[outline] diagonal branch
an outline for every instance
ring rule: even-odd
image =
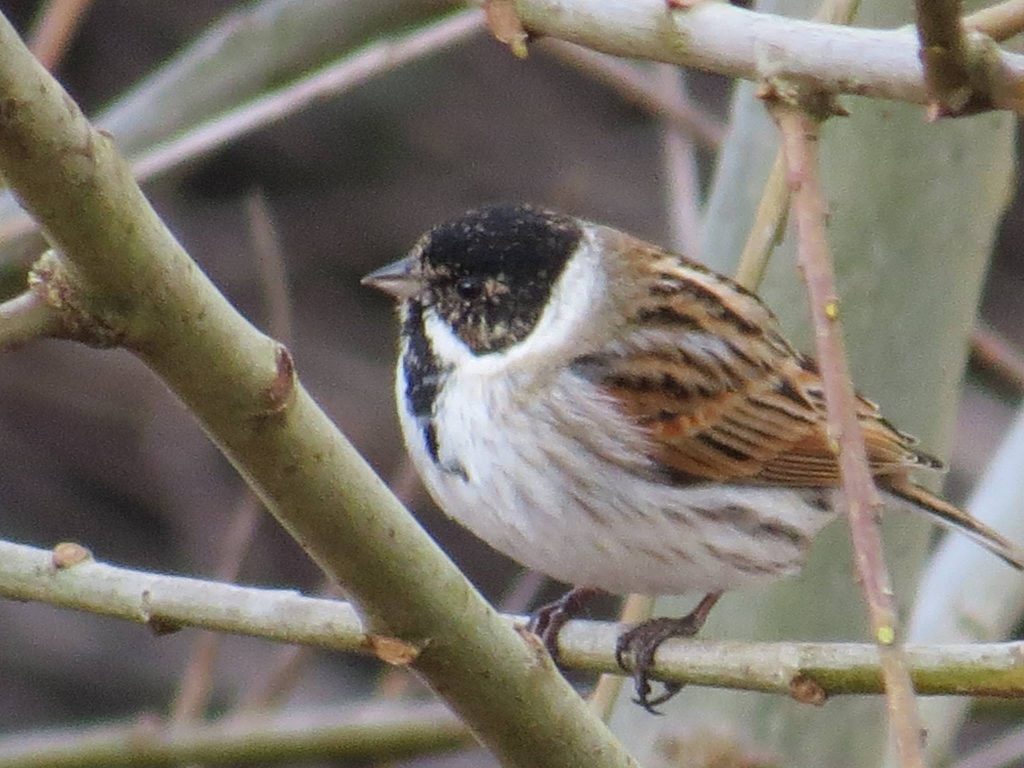
[[[798,262],[807,286],[824,389],[830,433],[835,441],[853,544],[856,571],[867,605],[870,622],[882,664],[892,733],[904,768],[918,768],[924,766],[920,740],[920,719],[901,645],[897,643],[897,622],[891,585],[883,555],[877,513],[881,503],[868,465],[863,435],[857,419],[855,400],[839,322],[839,309],[832,264],[826,234],[827,211],[818,171],[818,121],[803,108],[778,100],[770,105],[781,131],[797,235]]]
[[[542,651],[503,622],[390,492],[299,383],[290,351],[257,331],[229,304],[176,241],[147,202],[109,138],[92,127],[68,95],[33,58],[6,19],[0,16],[0,171],[28,210],[39,220],[67,265],[62,289],[75,295],[77,307],[100,316],[108,336],[137,354],[180,397],[277,518],[313,558],[357,602],[374,634],[388,637],[391,653],[403,649],[409,665],[442,695],[482,741],[507,765],[585,764],[625,768],[633,762],[603,723],[593,716]]]
[[[286,269],[280,241],[265,196],[258,190],[251,193],[245,202],[253,249],[266,304],[267,326],[271,335],[287,344],[292,344],[292,321]],[[201,716],[208,702],[213,686],[213,673],[220,646],[220,635],[210,633],[199,636],[193,644],[171,707],[171,718],[174,723],[180,724]],[[215,576],[220,581],[235,581],[257,534],[263,514],[262,504],[248,487],[243,486],[230,521],[222,533]]]

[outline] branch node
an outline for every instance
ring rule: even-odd
[[[524,625],[518,623],[514,625],[514,629],[519,635],[527,646],[534,654],[538,663],[543,664],[552,662],[551,656],[543,641],[533,632]]]
[[[919,52],[919,57],[925,69],[927,85],[933,100],[929,106],[929,111],[935,108],[947,110],[947,114],[957,114],[966,106],[972,95],[969,73],[960,66],[959,55],[947,47],[935,45],[922,47]],[[939,73],[950,73],[947,77]]]
[[[172,634],[178,632],[183,628],[181,624],[158,617],[152,617],[145,622],[147,626],[154,635],[161,636]]]
[[[988,36],[979,31],[967,30],[964,36],[964,60],[961,66],[952,50],[941,46],[922,47],[919,56],[926,72],[926,83],[930,97],[925,118],[930,122],[946,117],[967,116],[992,109],[994,103],[993,92],[994,84],[1005,81],[1005,75],[1001,75],[1001,52],[997,43]]]
[[[57,570],[63,570],[68,569],[81,563],[91,561],[94,557],[89,549],[77,543],[71,542],[60,542],[52,549],[52,565]]]
[[[263,391],[263,397],[266,408],[258,415],[265,417],[279,414],[286,410],[294,399],[296,384],[296,372],[293,358],[287,347],[278,343],[275,358],[276,370],[273,378]]]
[[[827,92],[794,78],[782,75],[766,75],[756,90],[756,96],[765,102],[768,107],[783,105],[798,109],[812,117],[816,122],[820,123],[833,116],[849,116],[849,112],[838,100],[835,94]]]
[[[514,56],[524,60],[528,54],[527,44],[530,38],[523,26],[512,0],[487,0],[484,7],[488,29],[496,39],[509,47]]]
[[[111,314],[91,311],[92,302],[83,297],[83,281],[74,266],[55,250],[47,250],[33,265],[28,275],[28,284],[31,291],[56,312],[59,325],[52,336],[73,340],[98,348],[107,348],[121,346],[127,333]]]
[[[155,636],[161,636],[174,633],[182,629],[182,624],[173,620],[155,615],[151,610],[152,594],[148,588],[141,591],[141,608],[140,613],[141,623],[145,624]]]
[[[876,631],[876,640],[879,645],[890,646],[895,643],[895,628],[890,625],[884,625],[878,627]]]
[[[789,695],[798,702],[815,706],[821,706],[827,701],[828,695],[824,687],[812,677],[804,673],[797,673],[789,682]]]
[[[423,648],[395,637],[375,634],[367,634],[365,643],[367,648],[379,659],[390,665],[403,667],[412,664],[418,657]]]

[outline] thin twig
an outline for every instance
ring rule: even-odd
[[[420,28],[413,32],[369,45],[299,80],[195,126],[178,137],[149,148],[131,158],[132,171],[137,181],[142,184],[207,155],[242,137],[301,111],[320,101],[336,97],[378,76],[394,70],[414,60],[462,42],[483,28],[483,16],[479,10],[468,10]],[[37,224],[26,214],[12,216],[0,223],[0,242],[19,238],[37,229]]]
[[[289,346],[293,340],[293,322],[285,257],[279,234],[266,197],[262,190],[254,190],[245,199],[246,216],[264,300],[268,331],[274,337]]]
[[[783,151],[780,145],[765,184],[749,234],[740,257],[735,276],[736,282],[750,290],[756,291],[762,280],[771,254],[783,237],[789,204],[789,187],[786,177]],[[816,11],[814,19],[828,24],[847,25],[853,22],[860,4],[860,0],[825,0]]]
[[[1011,387],[1019,394],[1024,394],[1024,355],[1006,338],[991,328],[984,325],[978,325],[973,330],[970,339],[970,358],[973,365]]]
[[[238,712],[265,712],[282,707],[297,685],[306,664],[317,649],[311,646],[293,644],[281,648],[274,658],[257,679],[244,690],[237,701],[233,711]],[[313,592],[316,597],[335,601],[341,597],[340,589],[325,578]]]
[[[987,36],[997,42],[1005,41],[1024,31],[1024,0],[1005,0],[1007,1],[977,11],[963,18],[963,26],[967,29],[975,31]]]
[[[184,627],[195,627],[342,652],[374,653],[372,639],[352,605],[341,601],[303,596],[291,591],[254,588],[132,570],[85,559],[64,568],[56,568],[52,551],[0,541],[0,597],[37,602],[132,621],[163,630]],[[802,696],[814,690],[826,695],[877,693],[883,689],[876,644],[703,642],[686,640],[666,642],[659,651],[654,679]],[[1022,643],[911,645],[906,649],[918,688],[923,695],[1024,696],[1024,668],[1018,663],[1024,648]],[[614,647],[622,628],[617,622],[570,621],[559,635],[560,657],[568,668],[592,672],[622,674],[614,659]],[[524,616],[504,616],[504,622],[524,625]]]
[[[29,36],[29,48],[46,69],[53,70],[62,59],[69,45],[80,25],[93,0],[50,0],[40,12]]]
[[[739,260],[735,275],[736,282],[752,291],[756,291],[762,280],[772,252],[782,239],[789,206],[789,186],[786,179],[784,155],[781,146],[778,150],[759,202],[752,225]]]
[[[700,187],[696,147],[690,137],[667,123],[662,132],[663,167],[665,172],[664,189],[671,247],[693,259],[700,259],[700,234],[701,230]],[[664,101],[678,107],[685,107],[689,102],[686,93],[685,76],[679,68],[669,65],[656,65],[655,83]]]
[[[267,309],[269,331],[272,336],[287,345],[291,343],[292,323],[284,259],[279,239],[264,195],[257,191],[246,197],[246,208],[250,234]],[[171,722],[176,725],[201,716],[207,704],[213,685],[213,673],[221,639],[216,633],[203,633],[194,642],[177,694],[171,708]],[[257,532],[259,523],[264,513],[262,505],[250,489],[245,487],[222,537],[218,564],[214,575],[220,581],[233,581],[237,578]]]
[[[556,39],[545,39],[540,42],[541,48],[562,61],[575,67],[595,80],[604,84],[628,102],[670,123],[702,144],[706,149],[715,150],[722,144],[727,128],[721,121],[689,100],[680,102],[677,98],[666,99],[663,89],[651,84],[648,71],[614,57]]]
[[[920,720],[899,637],[889,575],[884,561],[877,515],[881,502],[868,466],[864,439],[856,416],[856,403],[842,338],[833,270],[826,234],[826,206],[818,168],[818,122],[803,109],[778,102],[771,107],[781,130],[797,234],[798,261],[807,285],[824,388],[830,434],[836,440],[843,492],[851,530],[857,576],[863,590],[874,638],[878,646],[885,680],[891,730],[903,768],[922,768],[924,764],[920,740]]]
[[[438,52],[465,40],[483,29],[483,16],[479,10],[471,9],[422,27],[411,33],[372,44],[307,77],[197,126],[182,137],[153,148],[133,160],[132,166],[137,179],[143,182],[182,164],[207,154],[242,136],[292,115],[319,101],[337,96],[380,75],[427,55]]]
[[[46,731],[0,739],[0,768],[93,768],[177,766],[198,763],[205,765],[260,764],[288,764],[316,760],[337,764],[361,763],[370,759],[395,759],[441,753],[473,743],[470,730],[452,714],[436,704],[377,704],[298,711],[273,716],[248,714],[221,719],[217,722],[189,724],[164,729],[159,723],[143,721],[123,725]]]
[[[624,677],[620,674],[610,673],[602,673],[594,689],[589,698],[589,702],[592,708],[602,720],[609,721],[625,681]],[[624,624],[636,624],[651,617],[654,609],[655,599],[649,596],[637,594],[631,594],[625,599],[620,615],[620,621]]]
[[[265,670],[261,670],[259,677],[243,691],[234,708],[235,712],[266,712],[282,706],[298,683],[304,667],[316,649],[307,645],[290,645],[281,648]],[[314,592],[318,598],[333,599],[340,597],[340,591],[325,578]]]
[[[57,332],[60,326],[59,314],[39,295],[32,291],[27,291],[18,296],[0,303],[0,351],[12,348],[35,339],[48,336]]]
[[[213,683],[213,672],[221,641],[221,635],[209,631],[199,635],[194,641],[184,668],[178,690],[170,709],[170,720],[173,725],[179,725],[201,716],[208,702]],[[263,512],[262,506],[249,489],[244,488],[226,529],[222,535],[218,565],[215,570],[215,578],[222,581],[234,581],[237,577],[256,532],[260,517]]]
[[[260,678],[243,692],[233,709],[234,712],[267,712],[282,707],[298,683],[301,675],[313,651],[309,646],[292,645],[280,649],[261,674]]]
[[[930,117],[959,114],[973,97],[968,59],[968,43],[961,19],[961,0],[915,0],[916,23],[921,50],[920,54],[924,69],[924,77],[930,100],[929,109]]]

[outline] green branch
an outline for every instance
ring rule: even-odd
[[[505,764],[626,766],[634,763],[607,729],[587,709],[540,649],[525,641],[493,611],[389,491],[298,382],[289,350],[263,335],[235,311],[179,245],[147,202],[109,137],[93,129],[70,98],[29,53],[6,19],[0,19],[0,171],[67,261],[65,290],[76,293],[76,305],[101,320],[103,329],[146,362],[187,405],[270,510],[321,567],[357,601],[373,633],[396,637],[416,651],[411,666],[462,716],[473,731]]]
[[[23,601],[35,601],[149,625],[159,631],[195,627],[332,650],[389,656],[387,644],[367,633],[355,610],[346,602],[302,596],[292,591],[250,588],[204,580],[140,572],[93,561],[83,548],[65,543],[51,551],[0,541],[0,596]],[[814,704],[834,695],[879,693],[882,689],[878,652],[874,645],[846,643],[752,643],[679,640],[667,642],[659,652],[654,677],[663,681],[783,694]],[[1017,697],[1024,693],[1024,668],[1018,663],[1024,643],[912,645],[905,648],[916,691],[924,695]],[[566,667],[580,671],[623,674],[614,661],[614,649],[620,626],[610,623],[571,621],[560,635],[561,658]],[[504,616],[505,624],[523,623],[522,617]]]
[[[160,766],[289,763],[320,759],[347,763],[368,760],[386,761],[442,752],[471,744],[473,739],[464,725],[438,705],[388,703],[363,706],[229,717],[209,723],[192,723],[168,728],[156,722],[135,722],[124,725],[48,731],[0,739],[0,768],[156,768]]]

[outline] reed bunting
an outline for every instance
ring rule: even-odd
[[[679,685],[652,699],[648,675],[656,649],[667,637],[694,635],[722,592],[798,573],[816,533],[836,516],[840,474],[827,429],[821,378],[814,361],[796,351],[779,332],[775,318],[754,294],[700,264],[614,229],[522,204],[474,209],[427,232],[406,258],[369,274],[363,281],[400,299],[401,337],[396,389],[400,426],[414,464],[440,507],[483,540],[520,563],[577,588],[536,614],[531,625],[555,655],[559,628],[593,592],[663,594],[703,591],[707,595],[692,613],[680,619],[653,619],[623,633],[616,651],[621,666],[632,656],[639,703],[649,709],[674,694]],[[911,470],[940,470],[941,463],[916,448],[914,439],[883,420],[876,405],[860,397],[857,405],[872,470],[888,508],[921,512],[968,535],[1018,569],[1024,569],[1024,553],[988,527],[911,481]]]

